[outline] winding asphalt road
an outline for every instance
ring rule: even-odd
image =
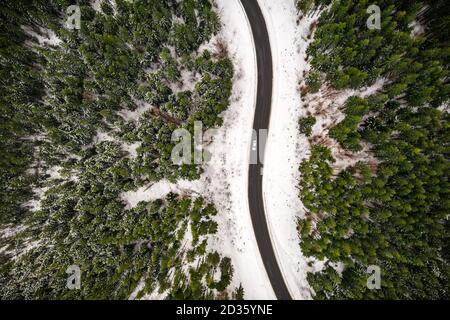
[[[269,125],[272,96],[273,70],[271,50],[269,38],[264,18],[259,6],[257,0],[240,0],[249,19],[253,34],[256,51],[258,74],[258,81],[256,107],[253,128],[257,133],[261,129],[268,129]],[[250,164],[249,169],[249,183],[248,192],[250,212],[254,231],[261,256],[270,281],[276,296],[280,300],[290,300],[292,299],[285,283],[275,256],[268,228],[264,207],[262,185],[262,159],[256,164]]]

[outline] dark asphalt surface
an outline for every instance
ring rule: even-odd
[[[273,70],[271,50],[269,38],[264,18],[260,8],[256,0],[241,0],[251,25],[256,50],[258,74],[258,78],[257,97],[255,115],[253,127],[258,133],[260,129],[268,129],[270,116],[272,95],[273,74]],[[263,176],[261,174],[262,166],[258,161],[258,164],[249,164],[249,183],[248,192],[250,211],[253,227],[261,256],[267,273],[276,296],[280,300],[290,300],[292,299],[285,283],[275,256],[267,224],[264,208],[262,185],[262,180]]]

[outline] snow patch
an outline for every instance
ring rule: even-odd
[[[411,27],[413,28],[412,32],[412,36],[415,37],[420,37],[425,35],[425,26],[419,22],[418,21],[414,21]]]
[[[119,111],[118,110],[118,115],[120,115],[124,120],[137,122],[144,113],[149,110],[153,108],[152,107],[151,105],[143,101],[139,100],[134,100],[134,101],[137,106],[136,110],[132,111],[128,109],[123,109]]]
[[[23,249],[17,250],[13,250],[13,260],[17,260],[18,259],[23,255],[38,247],[42,244],[41,240],[37,240],[33,241],[28,241]]]
[[[17,234],[27,229],[27,226],[21,225],[17,225],[19,226],[11,227],[7,227],[0,231],[0,237],[5,239],[8,238],[14,237]]]
[[[22,29],[25,33],[34,38],[38,41],[39,45],[59,46],[61,44],[62,40],[57,37],[57,36],[52,30],[40,27],[39,28],[39,33],[38,33],[32,28],[28,26],[21,26]]]
[[[199,194],[203,188],[199,179],[193,182],[185,180],[180,180],[175,184],[171,183],[167,180],[162,180],[154,184],[142,187],[134,191],[130,191],[121,193],[119,197],[126,205],[127,210],[131,209],[135,207],[141,202],[149,202],[164,198],[170,193],[185,194],[185,195],[194,193]]]
[[[39,211],[41,208],[41,201],[43,198],[45,194],[49,189],[49,187],[38,187],[33,189],[33,195],[34,193],[33,199],[30,200],[23,204],[23,206],[33,212]]]
[[[125,151],[129,154],[130,158],[136,158],[138,154],[137,153],[137,149],[142,146],[142,142],[136,142],[131,144],[123,143],[121,147]]]
[[[101,4],[102,0],[91,0],[91,6],[95,11],[100,12],[101,12]]]

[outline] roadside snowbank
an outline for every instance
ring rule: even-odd
[[[306,17],[297,25],[298,14],[293,0],[280,0],[275,2],[268,0],[258,0],[265,18],[271,43],[274,68],[274,82],[270,126],[265,153],[263,188],[265,203],[266,215],[273,244],[280,268],[293,299],[311,299],[311,292],[306,277],[307,272],[321,267],[321,263],[308,267],[308,260],[302,255],[299,245],[299,239],[296,228],[296,219],[304,215],[304,208],[299,198],[298,182],[300,177],[298,167],[302,159],[307,157],[309,150],[308,141],[300,136],[297,125],[298,120],[303,112],[299,89],[299,83],[306,66],[304,59],[308,43],[307,37],[311,23],[318,16]]]
[[[205,171],[206,175],[211,178],[210,194],[219,211],[219,236],[215,237],[211,245],[224,254],[231,257],[236,270],[233,282],[237,286],[241,281],[244,288],[246,299],[274,299],[275,295],[272,288],[261,258],[254,233],[249,210],[248,197],[248,175],[251,139],[256,98],[257,77],[256,56],[251,28],[240,0],[217,0],[218,9],[223,25],[221,36],[228,44],[229,53],[233,60],[235,67],[235,76],[230,108],[223,114],[224,124],[219,130],[211,147],[214,151],[212,159]]]
[[[305,15],[300,20],[293,0],[280,0],[275,3],[269,0],[258,0],[266,20],[271,43],[274,67],[274,85],[271,118],[265,156],[263,188],[267,219],[278,261],[287,285],[294,299],[310,299],[313,293],[306,279],[306,273],[320,270],[324,263],[303,256],[299,244],[299,239],[296,228],[298,218],[304,217],[305,209],[299,198],[298,186],[300,177],[299,166],[301,161],[309,157],[311,144],[320,143],[329,146],[336,161],[333,166],[335,173],[362,160],[375,161],[369,152],[370,146],[365,145],[362,152],[354,154],[342,149],[337,142],[327,137],[329,129],[345,117],[340,108],[351,95],[365,97],[381,89],[385,83],[385,79],[379,79],[373,86],[359,90],[346,90],[338,91],[322,89],[317,94],[309,94],[301,100],[301,87],[305,85],[305,77],[311,68],[306,59],[306,50],[314,38],[315,22],[320,15],[321,10],[311,15]],[[308,139],[299,133],[298,124],[299,117],[313,115],[317,121],[313,128],[312,137]]]

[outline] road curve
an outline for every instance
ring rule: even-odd
[[[257,61],[258,75],[257,95],[256,106],[253,128],[257,133],[261,129],[268,129],[270,116],[272,96],[273,71],[272,58],[270,43],[265,21],[257,0],[241,0],[242,4],[250,22],[255,44]],[[258,246],[266,271],[277,299],[282,300],[290,300],[292,299],[285,283],[276,259],[269,232],[264,207],[262,185],[262,167],[261,160],[256,164],[249,164],[249,177],[248,192],[250,212],[252,223]]]

